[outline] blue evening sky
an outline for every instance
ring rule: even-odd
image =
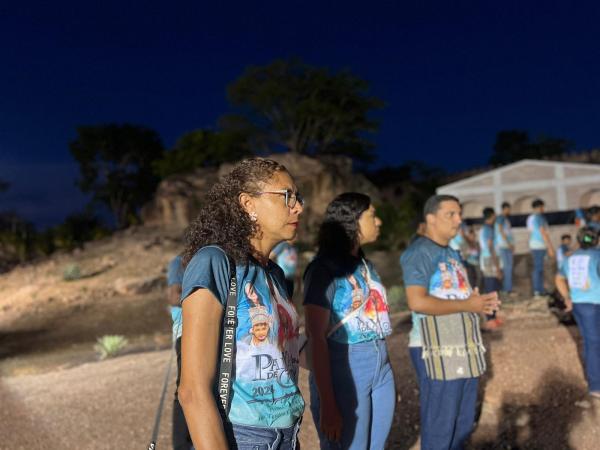
[[[218,116],[229,111],[224,89],[249,65],[265,64],[277,58],[297,57],[311,64],[347,69],[370,82],[371,93],[386,101],[386,108],[376,114],[382,125],[375,139],[379,167],[417,159],[455,171],[486,165],[498,130],[515,128],[528,130],[533,137],[542,134],[574,140],[578,151],[600,146],[600,2],[466,1],[417,1],[271,2],[131,1],[73,2],[60,1],[6,1],[0,7],[0,178],[11,182],[10,190],[0,195],[0,210],[13,209],[41,226],[60,222],[67,214],[81,209],[86,199],[74,185],[78,170],[67,149],[78,125],[125,121],[157,129],[167,147],[186,131],[215,125]]]

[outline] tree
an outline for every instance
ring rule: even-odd
[[[373,157],[373,144],[365,136],[378,130],[378,123],[368,116],[372,110],[383,107],[383,103],[378,99],[368,95],[368,83],[346,71],[332,74],[326,69],[313,67],[297,61],[278,60],[266,66],[247,68],[243,75],[228,87],[228,95],[232,104],[241,109],[241,115],[229,117],[229,122],[237,118],[238,122],[245,120],[251,125],[257,138],[266,143],[270,150],[283,150],[301,154],[317,155],[328,154],[344,154],[361,161],[371,161]]]
[[[70,143],[70,151],[79,164],[81,177],[77,183],[84,193],[92,193],[94,201],[105,204],[111,211],[119,228],[123,228],[136,220],[138,209],[152,197],[159,180],[153,170],[153,163],[163,155],[163,146],[157,133],[147,128],[128,124],[108,124],[96,126],[82,126],[77,128],[78,137]]]
[[[244,130],[237,130],[232,129],[225,131],[195,130],[185,134],[178,140],[173,149],[165,153],[163,158],[155,162],[154,167],[157,174],[162,178],[178,173],[185,173],[199,167],[216,167],[223,163],[235,161],[252,154],[249,144],[249,138]]]
[[[538,137],[536,141],[531,141],[527,132],[522,130],[504,130],[497,133],[496,140],[493,149],[493,153],[490,159],[490,163],[494,165],[502,165],[528,158],[536,159],[545,158],[552,158],[570,152],[574,147],[573,143],[565,139],[542,136]]]

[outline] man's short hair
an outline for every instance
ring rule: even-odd
[[[541,199],[537,198],[532,202],[531,207],[534,208],[534,209],[545,205],[544,201]]]
[[[588,210],[588,215],[592,216],[597,214],[600,213],[600,206],[596,205],[592,205]]]
[[[503,202],[501,205],[501,209],[508,208],[512,207],[511,206],[509,202]]]
[[[483,219],[486,220],[493,216],[495,213],[493,208],[491,207],[485,207],[483,210]]]
[[[561,235],[561,240],[570,239],[568,240],[572,239],[571,235],[569,234],[565,234]]]
[[[440,207],[441,203],[448,201],[452,201],[460,204],[460,203],[457,197],[450,195],[442,194],[440,195],[434,195],[429,197],[425,203],[423,211],[423,216],[425,219],[428,214],[436,214]]]

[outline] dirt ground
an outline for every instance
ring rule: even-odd
[[[104,242],[95,243],[80,253],[62,255],[0,276],[0,449],[119,449],[147,448],[170,351],[169,317],[164,308],[164,266],[177,251],[178,237],[159,235],[150,230],[134,229]],[[520,298],[505,302],[503,307],[506,323],[501,331],[485,334],[489,371],[481,380],[479,418],[469,449],[563,449],[594,450],[600,447],[600,405],[587,398],[581,359],[581,341],[576,327],[562,325],[549,311],[545,301]],[[395,332],[389,340],[389,349],[395,373],[398,398],[394,423],[388,442],[389,449],[418,449],[418,389],[407,349],[410,316],[402,312],[394,316]],[[116,333],[126,335],[130,342],[125,355],[99,362],[92,348],[97,336]],[[307,407],[301,432],[302,449],[318,449],[314,425]],[[170,424],[171,402],[167,401],[162,417],[157,449],[170,449]],[[63,267],[76,262],[84,272],[81,279],[70,282],[62,280]],[[307,374],[301,371],[301,389],[308,403]],[[172,371],[168,399],[172,398],[175,377]],[[388,267],[396,267],[397,255],[392,255]]]
[[[0,449],[124,449],[143,448],[148,444],[164,375],[170,354],[169,350],[144,351],[143,345],[165,346],[164,338],[146,336],[133,343],[135,353],[100,362],[95,361],[89,345],[76,345],[51,354],[4,358],[0,364],[5,375],[0,382]],[[516,310],[508,313],[506,328],[501,332],[486,335],[490,370],[481,383],[481,415],[469,448],[477,449],[597,449],[600,437],[600,406],[586,400],[586,391],[578,350],[579,338],[575,328],[558,325],[554,317],[541,313],[522,313]],[[388,446],[392,449],[418,448],[418,394],[415,378],[406,347],[409,324],[405,315],[396,316],[395,333],[389,342],[398,393],[398,403]],[[301,433],[303,449],[318,449],[314,426],[307,408]],[[167,400],[161,423],[158,448],[170,448],[170,422],[171,402]],[[307,374],[302,370],[301,387],[307,401]],[[172,395],[172,381],[168,399]]]

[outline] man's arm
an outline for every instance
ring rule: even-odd
[[[557,289],[565,301],[566,308],[565,311],[568,312],[572,310],[572,301],[570,297],[570,293],[567,279],[559,273],[555,278],[555,284]]]
[[[462,300],[452,300],[442,299],[429,295],[425,286],[411,285],[406,287],[406,292],[408,301],[408,305],[411,310],[420,313],[430,315],[444,315],[464,312],[468,312],[490,314],[498,310],[501,303],[496,292],[480,295],[478,289],[474,290],[469,298]]]
[[[555,256],[555,251],[553,246],[549,235],[547,226],[544,226],[540,228],[540,230],[541,234],[546,245],[548,251],[548,255],[552,258],[556,257]]]
[[[503,275],[502,271],[500,267],[499,260],[496,253],[495,248],[493,244],[493,240],[492,239],[488,239],[487,244],[491,254],[492,260],[493,263],[496,268],[496,272],[499,278],[501,279]]]

